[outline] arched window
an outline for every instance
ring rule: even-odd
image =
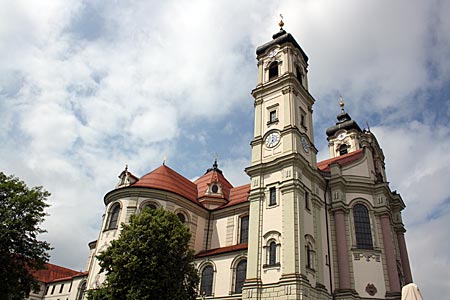
[[[183,224],[186,223],[186,216],[182,213],[177,213],[177,215],[179,219]]]
[[[315,241],[314,237],[308,234],[305,235],[305,239],[306,247],[305,245],[306,263],[306,268],[311,271],[315,271],[316,261],[315,242]]]
[[[373,249],[373,245],[371,233],[371,228],[369,214],[368,210],[366,206],[362,204],[356,204],[353,209],[354,220],[355,232],[357,248],[362,249]]]
[[[82,281],[79,286],[78,288],[77,297],[76,299],[78,300],[82,300],[84,297],[84,296],[86,289],[86,281]]]
[[[145,203],[143,203],[142,207],[141,205],[141,210],[140,210],[141,212],[145,210],[156,210],[158,207],[155,203],[149,202]]]
[[[155,204],[151,203],[147,204],[143,207],[145,208],[148,208],[152,210],[153,210],[157,209],[157,206]]]
[[[276,60],[269,65],[269,80],[273,79],[274,78],[278,77],[279,73],[278,68],[279,63]]]
[[[212,295],[213,280],[214,272],[213,267],[209,265],[204,268],[202,272],[201,279],[200,295],[203,296],[207,296]]]
[[[277,256],[277,252],[276,254],[277,249],[277,245],[276,245],[275,241],[272,241],[269,246],[269,266],[272,266],[276,265],[277,261],[276,262]]]
[[[241,260],[238,264],[236,268],[235,285],[235,293],[240,294],[242,293],[242,288],[246,278],[246,274],[247,260]]]
[[[120,213],[120,205],[117,203],[111,207],[109,214],[109,218],[108,223],[106,229],[116,229],[118,226],[118,221]]]
[[[348,146],[346,144],[342,144],[339,148],[339,151],[340,155],[343,155],[348,153]]]
[[[311,270],[314,269],[313,265],[314,257],[314,253],[312,247],[308,244],[306,247],[307,262],[306,267]]]

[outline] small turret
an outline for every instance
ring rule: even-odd
[[[349,114],[345,111],[344,107],[345,105],[341,95],[339,104],[341,108],[341,113],[337,117],[338,122],[334,126],[330,127],[325,131],[328,137],[329,144],[330,158],[332,158],[346,154],[360,149],[359,135],[362,131],[356,121],[352,120]]]

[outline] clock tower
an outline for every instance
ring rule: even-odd
[[[258,73],[257,86],[253,91],[255,114],[254,137],[251,143],[252,151],[251,166],[245,170],[251,178],[251,185],[249,197],[250,209],[247,274],[247,278],[242,295],[243,299],[276,299],[280,296],[297,299],[310,295],[315,299],[325,299],[324,272],[322,231],[320,219],[323,214],[321,195],[326,187],[323,180],[318,174],[316,163],[317,150],[314,145],[312,116],[314,99],[308,91],[308,57],[291,34],[283,30],[281,20],[280,28],[271,41],[257,48]],[[277,297],[269,296],[277,292]]]

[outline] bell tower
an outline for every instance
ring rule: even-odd
[[[252,153],[251,166],[245,169],[251,180],[249,199],[250,206],[247,275],[242,295],[243,299],[276,299],[281,296],[291,299],[302,299],[303,295],[313,295],[315,286],[323,286],[322,255],[315,257],[315,251],[321,251],[320,242],[314,243],[320,233],[320,225],[314,221],[315,216],[321,215],[317,185],[316,149],[314,145],[314,138],[312,116],[312,107],[315,101],[308,91],[308,57],[291,34],[286,32],[281,21],[279,31],[273,35],[273,39],[256,49],[258,72],[257,87],[251,92],[254,99],[254,137],[251,143]],[[317,268],[309,281],[307,272]],[[272,296],[275,291],[280,296]]]
[[[280,25],[280,31],[273,35],[273,40],[257,48],[258,73],[257,86],[252,92],[254,99],[255,114],[254,133],[254,139],[252,143],[252,165],[260,164],[288,154],[300,154],[313,168],[316,164],[316,155],[317,151],[314,146],[314,139],[312,121],[312,107],[315,101],[308,91],[308,79],[307,74],[308,58],[292,35],[283,30],[281,20]]]

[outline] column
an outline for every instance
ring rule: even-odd
[[[398,275],[397,266],[394,247],[391,227],[390,218],[388,214],[384,214],[380,217],[381,221],[382,233],[384,246],[385,254],[389,284],[390,292],[400,292],[400,284]]]
[[[402,264],[403,273],[405,277],[405,284],[412,283],[412,276],[410,266],[407,249],[404,234],[404,229],[402,230],[397,232],[397,236],[400,253],[401,260]]]
[[[345,222],[345,212],[341,209],[334,212],[335,226],[336,232],[337,254],[338,263],[339,279],[339,289],[343,290],[346,289],[350,289],[350,276],[348,254],[348,250],[346,237]]]

